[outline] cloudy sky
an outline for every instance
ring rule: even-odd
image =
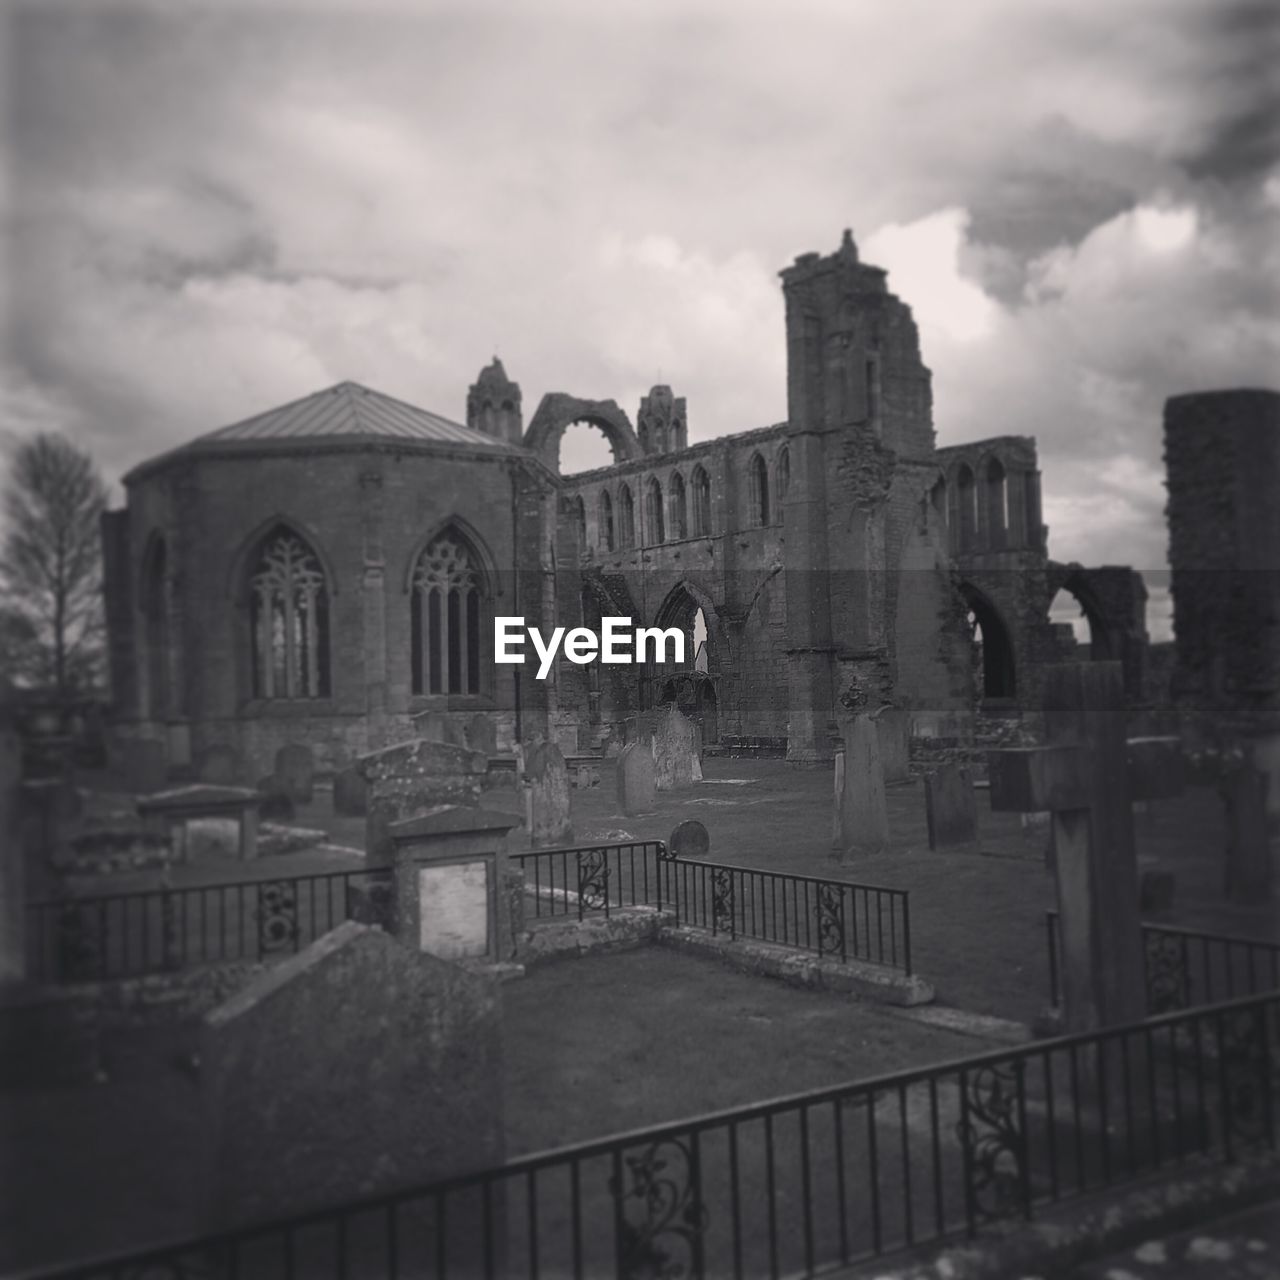
[[[934,381],[939,444],[1010,432],[1037,436],[1054,558],[1158,569],[1165,564],[1160,407],[1172,393],[1230,385],[1280,385],[1280,12],[1270,0],[797,0],[773,4],[654,0],[398,3],[73,4],[44,0],[3,10],[5,288],[0,373],[0,429],[9,440],[45,426],[66,430],[90,447],[113,478],[156,450],[348,377],[459,419],[469,382],[496,351],[523,388],[526,418],[549,389],[618,400],[633,416],[639,396],[660,379],[688,398],[693,440],[785,418],[783,314],[777,271],[805,250],[833,251],[845,226],[915,312]],[[566,462],[595,462],[600,442],[571,439]]]

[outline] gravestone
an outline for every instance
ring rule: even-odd
[[[978,840],[978,819],[976,798],[969,769],[953,765],[944,765],[925,776],[926,811],[929,847],[935,850],[947,847],[972,845]]]
[[[268,971],[204,1018],[201,1030],[199,1087],[203,1112],[203,1159],[209,1229],[220,1230],[466,1173],[503,1162],[501,1009],[492,980],[403,945],[381,929],[348,921]]]
[[[656,790],[663,791],[690,785],[701,777],[698,756],[699,733],[697,725],[672,705],[658,714],[653,726],[652,739],[652,751]]]
[[[678,824],[672,831],[668,844],[669,851],[678,858],[698,861],[705,860],[710,848],[709,833],[705,825],[696,820],[685,820]]]
[[[887,809],[883,772],[879,750],[879,734],[871,716],[860,714],[842,723],[842,734],[845,746],[842,785],[836,800],[837,823],[835,849],[839,853],[869,854],[883,851],[889,840]]]
[[[488,758],[482,753],[446,743],[415,739],[370,753],[357,759],[356,769],[368,786],[366,816],[366,853],[370,865],[387,865],[392,859],[392,846],[388,831],[390,824],[417,815],[439,804],[478,805],[482,784],[488,768]]]
[[[1176,875],[1169,870],[1150,869],[1142,872],[1140,882],[1140,906],[1143,913],[1166,911],[1173,906],[1176,890]]]
[[[240,776],[241,763],[238,753],[229,745],[215,744],[206,748],[199,754],[195,772],[197,781],[213,785],[234,785]]]
[[[310,748],[302,744],[290,743],[283,746],[276,752],[274,774],[282,783],[285,791],[296,804],[306,804],[312,801],[314,790],[314,757]]]
[[[524,771],[529,787],[530,840],[534,847],[559,844],[572,839],[572,828],[570,820],[570,788],[567,766],[558,745],[551,742],[540,742],[530,748],[525,759]]]
[[[497,754],[497,735],[496,724],[492,717],[476,712],[469,724],[467,734],[467,744],[471,749],[483,752],[491,758]]]
[[[870,715],[876,726],[884,781],[889,784],[910,780],[908,716],[904,709],[886,704]]]
[[[505,849],[507,834],[518,822],[516,815],[472,807],[442,804],[416,817],[392,825],[390,832],[394,850],[392,931],[403,945],[458,963],[494,964],[510,959],[514,946],[510,924],[510,899],[507,889],[508,860]]]
[[[25,847],[19,829],[21,751],[13,702],[13,690],[8,680],[0,675],[0,985],[21,982],[25,975],[25,922],[26,918],[25,871]]]
[[[1157,777],[1162,794],[1179,766],[1180,748],[1176,739],[1126,739],[1122,667],[1117,661],[1047,665],[1043,683],[1046,747],[996,750],[988,754],[993,811],[1050,812],[1058,903],[1064,1025],[1069,1033],[1140,1021],[1146,1014],[1145,964],[1140,923],[1139,888],[1131,801],[1142,797],[1143,780]]]
[[[618,758],[616,769],[617,802],[621,813],[627,817],[653,811],[656,793],[653,755],[647,742],[633,742],[624,747]]]
[[[353,766],[338,771],[333,778],[333,806],[335,814],[343,816],[365,816],[367,812],[367,784],[357,769]]]
[[[127,789],[135,794],[147,794],[163,790],[167,784],[167,756],[165,744],[158,739],[138,738],[119,739],[118,754],[118,766]]]

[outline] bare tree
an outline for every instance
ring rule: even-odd
[[[14,448],[3,499],[7,530],[0,556],[0,658],[14,675],[53,688],[61,696],[93,688],[100,676],[104,636],[100,520],[107,498],[106,486],[91,456],[57,433],[47,432],[24,439]]]

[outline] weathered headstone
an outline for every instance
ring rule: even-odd
[[[668,844],[669,851],[676,857],[691,860],[705,860],[710,848],[709,833],[705,825],[696,820],[685,820],[678,824],[671,833]]]
[[[366,851],[370,865],[385,865],[391,861],[392,847],[388,831],[391,823],[415,816],[439,804],[459,804],[477,806],[489,762],[483,753],[445,743],[416,739],[361,756],[355,766],[368,785],[366,817]]]
[[[653,811],[655,803],[655,784],[653,755],[647,742],[633,742],[624,747],[618,757],[616,771],[617,800],[620,812],[627,817]]]
[[[1132,780],[1167,776],[1181,752],[1173,739],[1126,740],[1122,667],[1117,661],[1046,666],[1044,676],[1045,747],[1008,749],[988,753],[992,809],[1023,812],[1050,811],[1058,899],[1064,1023],[1069,1032],[1139,1021],[1146,1015],[1145,970],[1139,908],[1139,890],[1131,801],[1142,796]]]
[[[276,752],[274,774],[283,784],[285,791],[295,803],[306,804],[312,801],[314,790],[314,756],[310,748],[302,744],[288,743]]]
[[[349,767],[336,772],[333,778],[333,805],[335,814],[346,816],[365,816],[367,812],[367,783],[355,767]]]
[[[559,748],[554,742],[540,742],[531,747],[526,756],[524,769],[529,788],[530,820],[530,840],[535,847],[562,843],[572,838],[570,815],[570,789],[567,766]]]
[[[879,736],[874,721],[868,715],[860,714],[842,724],[844,745],[843,787],[836,800],[838,823],[836,850],[840,853],[878,853],[888,845],[889,835],[884,780],[879,751]]]
[[[904,709],[890,705],[884,705],[870,715],[877,728],[882,771],[885,783],[889,784],[906,781],[910,778],[908,716]]]
[[[690,785],[695,781],[695,768],[698,764],[698,748],[699,734],[697,725],[672,705],[659,713],[653,726],[652,745],[656,789],[662,791]]]
[[[0,676],[0,985],[20,982],[25,974],[25,849],[19,830],[19,790],[21,771],[21,752],[12,700],[12,685]]]
[[[978,840],[978,819],[976,798],[969,769],[953,765],[944,765],[925,776],[926,809],[929,845],[933,850],[955,846],[973,845]]]
[[[195,772],[197,781],[213,785],[234,785],[239,779],[241,772],[241,763],[239,755],[231,746],[224,744],[214,744],[204,749],[198,756]]]
[[[209,1229],[223,1229],[469,1172],[503,1161],[501,1006],[492,980],[402,945],[383,930],[347,921],[296,956],[277,964],[203,1019],[200,1050],[200,1090],[204,1116],[204,1154]],[[450,1215],[450,1231],[466,1229]]]

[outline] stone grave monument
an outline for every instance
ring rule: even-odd
[[[392,932],[406,946],[449,961],[496,964],[510,958],[511,923],[508,914],[506,835],[518,821],[517,816],[469,806],[441,805],[409,819],[392,824],[388,831],[394,850]]]
[[[563,754],[554,742],[540,742],[530,748],[525,759],[524,774],[528,784],[529,830],[531,844],[535,847],[562,844],[572,839],[572,828],[570,820],[570,788],[568,771]]]
[[[838,855],[879,853],[887,846],[889,837],[884,778],[880,755],[879,733],[872,716],[859,714],[842,722],[842,734],[844,742],[843,766],[839,773],[839,789],[836,796],[835,851]]]
[[[309,804],[313,798],[315,765],[312,750],[303,744],[290,743],[281,747],[275,755],[274,775],[283,785],[285,791],[296,804]]]
[[[701,779],[698,726],[674,706],[670,706],[657,715],[652,732],[652,750],[656,790],[663,791],[688,786]]]
[[[969,768],[953,765],[943,765],[925,776],[926,810],[929,846],[933,850],[958,846],[972,846],[978,841],[978,818],[976,797]]]
[[[360,757],[355,766],[367,785],[366,818],[366,853],[370,866],[387,865],[393,860],[389,825],[444,803],[477,806],[488,763],[486,755],[461,746],[415,738]]]
[[[617,759],[616,772],[617,800],[621,813],[627,817],[653,811],[656,793],[653,756],[648,742],[632,742],[623,748]]]
[[[199,1056],[199,1089],[203,1118],[202,1154],[208,1229],[222,1230],[465,1173],[503,1162],[501,1007],[494,981],[399,942],[382,930],[348,920],[301,952],[271,968],[203,1018]]]

